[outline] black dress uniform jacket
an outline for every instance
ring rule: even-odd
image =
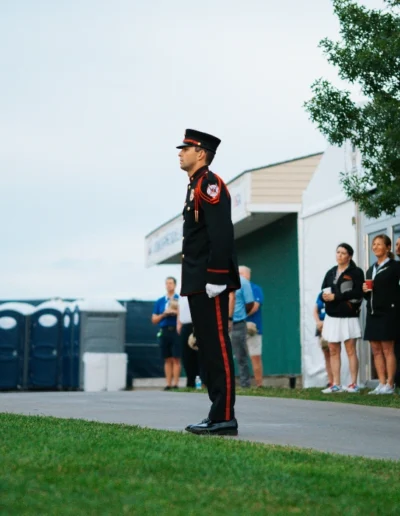
[[[182,266],[181,296],[204,292],[206,284],[227,285],[227,289],[234,290],[240,288],[237,259],[234,247],[234,234],[231,216],[231,199],[225,183],[215,174],[206,167],[202,167],[190,178],[183,213],[184,222],[183,227]]]
[[[364,296],[367,301],[367,315],[364,339],[371,341],[390,341],[395,340],[398,335],[399,329],[399,322],[398,318],[400,301],[400,264],[391,258],[387,263],[378,268],[374,281],[372,292],[365,293]],[[367,279],[372,279],[374,266],[368,269],[366,276]]]
[[[327,287],[331,287],[333,295],[335,293],[335,300],[325,303],[326,314],[331,317],[344,318],[359,317],[363,296],[362,286],[364,282],[364,274],[362,270],[353,263],[350,263],[348,268],[336,279],[338,267],[334,267],[327,272],[321,288],[322,290]]]
[[[400,288],[399,284],[400,278],[400,263],[392,259],[390,259],[386,264],[379,268],[374,280],[374,288],[372,292],[365,293],[364,296],[367,301],[367,310],[369,314],[382,315],[389,313],[395,308],[399,309],[400,301]],[[372,279],[374,266],[374,265],[367,270],[366,279]]]

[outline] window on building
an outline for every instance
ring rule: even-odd
[[[400,224],[399,224],[393,227],[393,243],[394,245],[396,241],[399,237],[400,239]]]

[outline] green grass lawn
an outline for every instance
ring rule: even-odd
[[[398,515],[400,508],[400,462],[345,457],[304,450],[244,442],[236,440],[152,430],[122,425],[111,425],[81,421],[0,414],[0,515],[56,515],[88,516],[103,515],[264,515],[278,514],[343,515]]]
[[[278,388],[268,387],[259,389],[255,388],[243,389],[238,387],[236,391],[237,395],[270,397],[287,398],[320,401],[325,401],[365,405],[381,407],[400,408],[400,394],[388,395],[367,395],[371,389],[364,389],[359,393],[353,394],[349,393],[327,394],[322,394],[320,388],[300,389]],[[193,389],[179,389],[175,392],[207,392],[204,390],[197,391]]]

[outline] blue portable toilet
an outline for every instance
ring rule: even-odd
[[[30,319],[29,365],[28,368],[28,387],[33,388],[55,389],[61,387],[62,377],[62,363],[61,358],[62,354],[63,332],[63,316],[66,308],[65,303],[61,300],[49,300],[37,306]]]
[[[72,313],[70,307],[67,305],[63,314],[62,325],[62,335],[61,358],[61,379],[60,383],[62,389],[70,389],[72,381],[71,379],[72,347]]]
[[[11,302],[0,304],[0,390],[13,390],[25,387],[26,381],[27,347],[28,343],[29,317],[33,312],[35,307],[27,303]]]
[[[72,332],[71,373],[71,389],[80,389],[80,361],[81,357],[80,352],[80,343],[81,321],[81,316],[78,304],[74,302],[74,309],[72,315]]]
[[[63,318],[63,330],[61,354],[61,388],[68,390],[79,389],[79,311],[75,302],[72,303],[66,303]]]

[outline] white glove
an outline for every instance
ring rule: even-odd
[[[223,292],[227,287],[227,285],[218,285],[207,283],[206,286],[206,292],[209,297],[209,298],[213,298],[217,296]]]

